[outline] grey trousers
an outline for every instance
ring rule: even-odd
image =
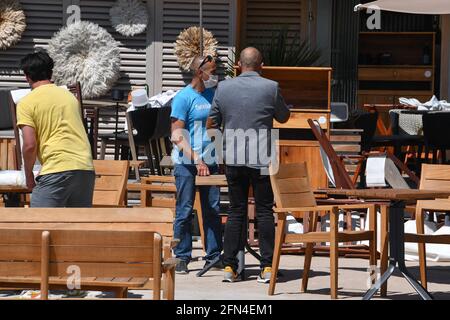
[[[95,180],[95,172],[93,171],[74,170],[40,176],[36,178],[37,184],[32,193],[30,207],[38,208],[67,207],[83,208],[92,207],[93,195]]]

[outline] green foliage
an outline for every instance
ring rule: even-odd
[[[227,61],[224,66],[225,70],[225,74],[227,77],[234,78],[235,76],[235,68],[233,68],[237,65],[236,56],[235,50],[232,50],[232,55],[227,57]]]
[[[269,40],[265,37],[262,36],[256,39],[252,45],[260,50],[264,57],[264,64],[267,66],[282,66],[305,67],[312,66],[318,62],[322,55],[321,50],[312,46],[309,40],[302,40],[301,37],[300,32],[291,30],[290,31],[288,26],[282,26],[280,29],[272,31],[272,35]]]

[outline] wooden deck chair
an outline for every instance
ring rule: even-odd
[[[426,253],[426,243],[445,244],[450,244],[450,235],[444,235],[440,236],[436,235],[425,235],[425,211],[420,207],[420,200],[416,207],[416,221],[417,235],[408,235],[410,242],[418,242],[418,251],[420,267],[421,282],[424,288],[427,288]],[[434,165],[422,164],[422,171],[420,189],[427,190],[450,190],[450,165]],[[445,212],[450,213],[450,203],[447,199],[444,201],[436,200],[436,208],[426,208],[432,216],[435,212]]]
[[[121,207],[126,206],[126,194],[128,177],[129,167],[129,161],[98,160],[94,160],[94,166],[96,175],[93,202],[93,207]]]
[[[318,206],[308,177],[306,163],[295,163],[293,164],[280,164],[278,172],[271,172],[271,182],[276,203],[277,225],[272,270],[272,277],[270,281],[269,295],[274,295],[277,274],[279,267],[281,251],[283,243],[307,243],[305,258],[301,291],[306,292],[313,251],[313,245],[318,242],[330,242],[330,268],[331,278],[330,285],[332,298],[337,299],[338,277],[338,243],[362,240],[369,240],[370,254],[370,265],[376,265],[376,243],[375,204],[363,204]],[[339,210],[358,210],[357,209],[370,210],[370,230],[362,231],[349,231],[339,232],[338,220]],[[303,213],[309,213],[309,231],[302,234],[286,234],[286,217],[288,213],[299,219]],[[330,212],[330,232],[316,232],[319,212]]]
[[[402,162],[392,154],[388,152],[375,152],[367,153],[357,156],[350,156],[340,157],[333,148],[330,141],[325,134],[318,123],[308,118],[308,122],[315,137],[319,143],[321,148],[321,153],[325,169],[330,181],[336,188],[349,189],[356,189],[357,179],[361,172],[362,164],[370,157],[386,157],[387,163],[387,169],[385,170],[387,182],[394,188],[403,188],[407,185],[401,175],[401,172],[406,173],[411,180],[417,185],[419,185],[419,178]],[[353,179],[351,179],[344,165],[344,160],[351,161],[358,164]],[[396,166],[399,170],[394,170]]]

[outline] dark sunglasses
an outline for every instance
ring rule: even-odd
[[[205,58],[200,65],[199,68],[200,70],[207,62],[211,62],[215,59],[210,55],[206,56]]]

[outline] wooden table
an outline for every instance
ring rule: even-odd
[[[60,211],[56,208],[0,208],[0,229],[5,228],[13,229],[16,228],[35,229],[58,230],[96,230],[119,231],[154,231],[154,226],[158,224],[165,223],[172,217],[172,213],[170,209],[158,208],[74,208],[58,208],[62,210]],[[159,230],[162,236],[172,236],[173,232],[171,223]]]
[[[195,197],[194,208],[197,212],[197,215],[200,233],[201,239],[203,246],[204,251],[206,252],[205,233],[203,227],[203,215],[200,197],[200,192],[199,187],[206,186],[224,187],[228,186],[227,181],[225,175],[212,175],[208,176],[196,176],[196,192]]]
[[[405,243],[404,222],[404,217],[405,201],[427,200],[439,198],[449,198],[450,192],[412,189],[358,189],[354,190],[332,189],[326,189],[327,195],[339,195],[349,197],[356,197],[361,199],[384,200],[389,200],[389,243],[390,249],[389,268],[365,295],[363,299],[369,301],[373,296],[389,278],[398,267],[402,275],[411,285],[423,300],[432,300],[431,294],[416,281],[406,268],[404,247]]]
[[[194,208],[197,210],[198,216],[199,227],[203,245],[206,250],[205,244],[203,224],[203,216],[201,206],[199,187],[204,186],[208,186],[227,187],[228,185],[227,180],[225,175],[212,175],[208,176],[196,176],[196,195],[195,199]],[[247,236],[247,226],[244,229],[245,234],[244,238],[247,239],[245,242],[245,248],[238,253],[239,266],[237,272],[240,276],[243,281],[245,278],[245,249],[257,259],[260,260],[261,257],[253,250],[248,242]],[[197,276],[200,277],[212,268],[216,262],[219,262],[222,257],[218,257],[216,260],[211,263],[209,267],[204,268],[197,273]]]
[[[227,180],[225,175],[212,175],[208,176],[196,176],[196,191],[194,204],[194,208],[197,212],[198,221],[203,250],[206,252],[205,236],[203,226],[203,214],[201,204],[199,187],[206,186],[227,187],[228,185]],[[161,176],[163,185],[155,187],[155,185],[143,183],[139,184],[128,184],[128,190],[139,191],[141,192],[141,205],[146,205],[145,200],[147,197],[146,193],[150,191],[154,191],[157,189],[161,192],[176,192],[176,189],[174,185],[175,181],[174,177],[169,177]],[[244,250],[238,254],[240,263],[239,264],[239,270],[242,277],[244,277],[245,259]],[[260,259],[259,255],[251,248],[249,243],[247,241],[244,248],[256,258]],[[196,275],[200,277],[208,271],[214,265],[214,261],[210,266],[200,270]],[[169,185],[164,185],[165,183],[169,183]]]

